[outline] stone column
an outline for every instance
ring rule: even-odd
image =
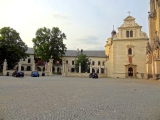
[[[21,58],[18,64],[18,71],[21,71]]]
[[[62,73],[63,76],[67,76],[65,75],[66,69],[66,62],[67,61],[63,60]]]
[[[155,72],[155,57],[152,51],[152,74],[154,81],[156,79]]]
[[[5,58],[3,65],[3,71],[6,71],[7,64],[7,60]]]
[[[35,71],[35,60],[32,65],[32,71]]]
[[[81,73],[81,63],[79,63],[79,73]]]
[[[57,71],[57,67],[55,67],[55,74]]]
[[[50,69],[49,73],[50,71],[50,76],[54,75],[53,74],[52,71],[53,63],[53,59],[51,58],[49,59],[50,63]]]
[[[5,58],[3,65],[3,75],[6,75],[7,61]]]
[[[50,63],[49,62],[45,64],[45,76],[49,76],[50,74]]]
[[[68,68],[68,64],[66,62],[65,64],[65,76],[67,76]]]
[[[92,73],[92,65],[90,65],[90,73]]]
[[[99,67],[99,74],[101,74],[101,67]]]
[[[97,68],[95,68],[95,73],[97,73]]]

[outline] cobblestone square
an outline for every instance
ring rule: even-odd
[[[87,78],[65,77],[60,76],[44,77],[35,77],[35,78],[27,76],[23,78],[10,77],[4,76],[0,76],[0,120],[160,120],[160,82],[151,80],[139,79],[123,79],[103,78],[95,79]]]

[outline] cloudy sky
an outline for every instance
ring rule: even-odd
[[[59,27],[61,31],[65,33],[68,39],[63,41],[67,45],[67,49],[76,50],[77,48],[87,50],[104,50],[104,46],[106,42],[107,38],[111,37],[111,32],[113,29],[113,24],[116,31],[117,31],[117,28],[123,24],[123,20],[128,16],[128,11],[131,11],[131,16],[135,17],[136,21],[139,25],[143,26],[142,31],[148,33],[148,18],[149,4],[149,0],[0,0],[0,28],[9,26],[19,32],[22,39],[29,47],[33,47],[32,39],[35,37],[35,33],[38,28],[45,27],[50,28],[55,27]]]

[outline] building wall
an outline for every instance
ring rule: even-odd
[[[106,65],[107,69],[106,67],[107,71],[106,70],[107,74],[107,77],[113,77],[113,46],[114,45],[110,46],[109,57],[107,61],[106,60]]]
[[[22,59],[22,64],[28,64],[29,62],[29,58],[30,60],[30,64],[33,64],[34,62],[34,55],[30,54],[29,57],[25,58],[27,59]]]
[[[92,63],[94,61],[95,64],[91,66],[94,68],[97,68],[98,71],[98,68],[102,67],[100,68],[106,68],[106,63],[105,65],[106,59],[107,58],[101,57],[88,57],[88,58]],[[66,59],[64,60],[68,61],[68,65],[67,68],[68,66],[68,71],[70,71],[72,70],[70,69],[75,67],[75,62],[77,58],[77,57],[72,56],[74,57],[72,57],[68,57],[66,56],[62,58],[62,60]],[[74,65],[72,65],[72,61],[74,61]],[[100,61],[100,65],[98,65],[98,61]],[[101,63],[104,62],[104,65]]]
[[[113,44],[114,51],[113,58],[113,77],[125,77],[125,72],[126,72],[125,68],[126,67],[124,66],[129,64],[128,51],[127,45],[131,45],[130,44],[134,46],[132,50],[133,50],[132,64],[137,65],[137,70],[135,70],[139,73],[145,73],[146,75],[146,44],[147,40],[132,40],[128,41],[130,40],[125,41],[127,40],[122,41],[122,40],[120,41],[116,40],[118,41],[114,41]]]
[[[115,34],[113,38],[107,39],[110,40],[111,40],[110,45],[108,41],[105,46],[105,47],[107,51],[104,53],[108,54],[109,58],[110,59],[106,62],[107,70],[107,76],[110,77],[116,77],[123,78],[128,77],[128,68],[131,66],[133,69],[134,74],[133,77],[135,77],[140,76],[135,74],[140,73],[145,73],[146,75],[146,45],[148,38],[146,33],[142,31],[141,30],[142,26],[138,25],[135,21],[135,18],[131,16],[129,16],[124,19],[124,23],[118,28],[118,33]],[[128,49],[131,48],[132,48],[132,55],[128,55]],[[126,33],[129,32],[129,34]]]

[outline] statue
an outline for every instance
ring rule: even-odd
[[[156,49],[155,52],[155,58],[158,59],[159,57],[159,49]]]
[[[157,34],[157,31],[155,32],[156,34],[154,41],[154,48],[156,48],[154,49],[159,48],[159,38]]]
[[[151,47],[148,40],[146,47],[146,54],[151,53]]]
[[[149,62],[151,57],[151,54],[149,53],[147,53],[146,58],[146,62]]]

